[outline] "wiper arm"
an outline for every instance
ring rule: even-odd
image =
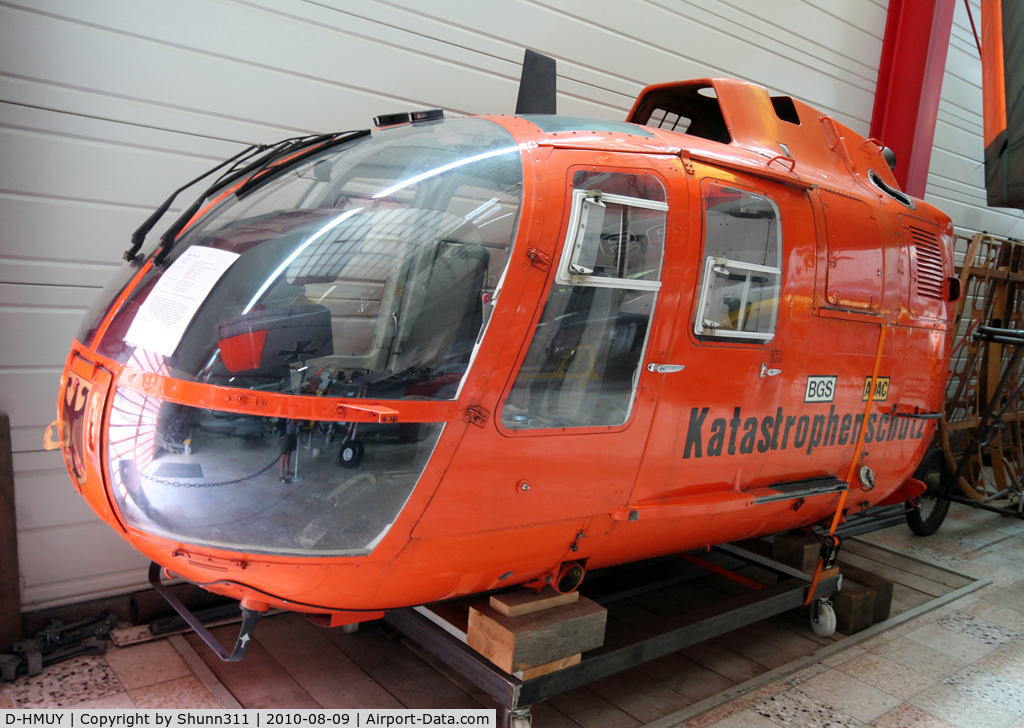
[[[275,159],[296,149],[316,143],[326,135],[318,135],[285,139],[269,146],[257,147],[261,150],[270,150],[265,154],[239,169],[232,168],[199,196],[179,217],[160,238],[160,243],[153,257],[154,264],[162,264],[179,234],[198,211],[209,196],[234,181],[269,164]],[[225,166],[225,163],[214,169]]]
[[[286,157],[280,161],[253,175],[235,191],[239,200],[280,173],[294,166],[314,154],[349,141],[367,136],[372,133],[369,129],[362,130],[327,134],[312,138],[305,142],[291,147],[277,156],[281,156],[286,153],[298,152]]]
[[[179,193],[220,169],[239,160],[248,155],[265,147],[258,145],[250,145],[239,153],[212,168],[198,177],[190,181],[173,192],[165,201],[131,236],[131,246],[124,254],[124,259],[130,263],[137,264],[141,262],[141,257],[137,255],[143,244],[147,235],[169,208]]]
[[[271,145],[252,145],[179,188],[133,233],[131,240],[132,246],[124,255],[125,260],[137,265],[142,259],[138,254],[147,235],[169,208],[178,194],[216,171],[230,165],[234,165],[199,196],[161,237],[159,246],[154,256],[154,263],[162,263],[180,233],[210,195],[248,175],[254,176],[238,190],[250,191],[275,175],[315,152],[369,134],[369,129],[356,132],[348,132],[288,138]],[[282,157],[288,157],[277,165],[268,166]],[[252,161],[254,153],[267,151]],[[239,167],[240,162],[249,160],[249,164]]]
[[[241,178],[252,169],[258,170],[236,190],[236,197],[240,199],[244,196],[281,172],[291,168],[306,158],[327,148],[371,134],[370,130],[327,134],[288,140],[280,143],[268,154],[236,173],[229,173],[219,180],[200,196],[175,222],[161,237],[159,246],[153,257],[154,264],[161,265],[176,242],[176,238],[198,211],[207,197],[237,179]],[[274,160],[281,160],[275,164]]]
[[[229,170],[222,175],[206,192],[207,196],[256,171],[266,166],[279,157],[307,143],[313,143],[324,135],[297,137],[285,139],[270,145],[264,145],[261,149],[270,151],[242,167]]]

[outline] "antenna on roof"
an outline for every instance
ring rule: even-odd
[[[556,71],[554,59],[527,49],[524,56],[521,79],[515,114],[556,114]]]

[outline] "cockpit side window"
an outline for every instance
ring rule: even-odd
[[[781,240],[779,210],[774,201],[765,196],[714,182],[707,182],[704,187],[704,252],[702,276],[694,327],[695,335],[707,339],[737,339],[766,342],[773,338],[776,325],[781,283]]]
[[[570,198],[571,212],[562,255],[540,322],[502,413],[502,422],[508,429],[534,429],[623,425],[629,419],[660,281],[668,206],[661,182],[651,175],[637,174],[578,172],[574,177]]]

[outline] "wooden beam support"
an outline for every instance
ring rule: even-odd
[[[792,531],[776,535],[773,542],[772,559],[801,571],[813,571],[817,566],[820,556],[821,543],[814,534],[797,531]]]
[[[840,557],[840,570],[844,577],[844,590],[847,583],[855,583],[865,586],[875,592],[873,617],[871,623],[883,622],[889,618],[893,596],[893,582],[868,570],[843,562]]]
[[[604,640],[607,609],[588,599],[580,598],[577,602],[565,604],[515,617],[507,617],[489,606],[482,605],[470,607],[467,636],[467,644],[509,674],[546,665],[601,646]]]
[[[579,601],[579,592],[572,592],[565,594],[560,594],[550,587],[546,587],[539,594],[530,589],[520,589],[491,596],[489,602],[491,608],[508,617],[517,617],[527,614]]]
[[[836,617],[836,628],[840,633],[850,635],[864,630],[872,626],[875,607],[876,593],[874,589],[850,580],[844,579],[841,591],[832,598]]]

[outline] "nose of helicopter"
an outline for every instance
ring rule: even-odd
[[[106,451],[111,495],[124,521],[145,532],[196,545],[255,554],[322,556],[355,556],[369,554],[388,531],[413,490],[443,430],[443,423],[399,423],[333,422],[255,415],[184,405],[144,391],[118,386],[112,394],[107,429]]]
[[[96,511],[130,539],[137,533],[203,549],[289,557],[347,557],[369,555],[389,532],[427,466],[465,378],[509,256],[522,197],[522,160],[513,136],[500,125],[484,119],[434,120],[356,135],[303,159],[284,173],[259,172],[213,202],[158,256],[140,264],[134,259],[103,295],[101,308],[91,311],[65,375],[60,407],[62,442],[69,471]]]

